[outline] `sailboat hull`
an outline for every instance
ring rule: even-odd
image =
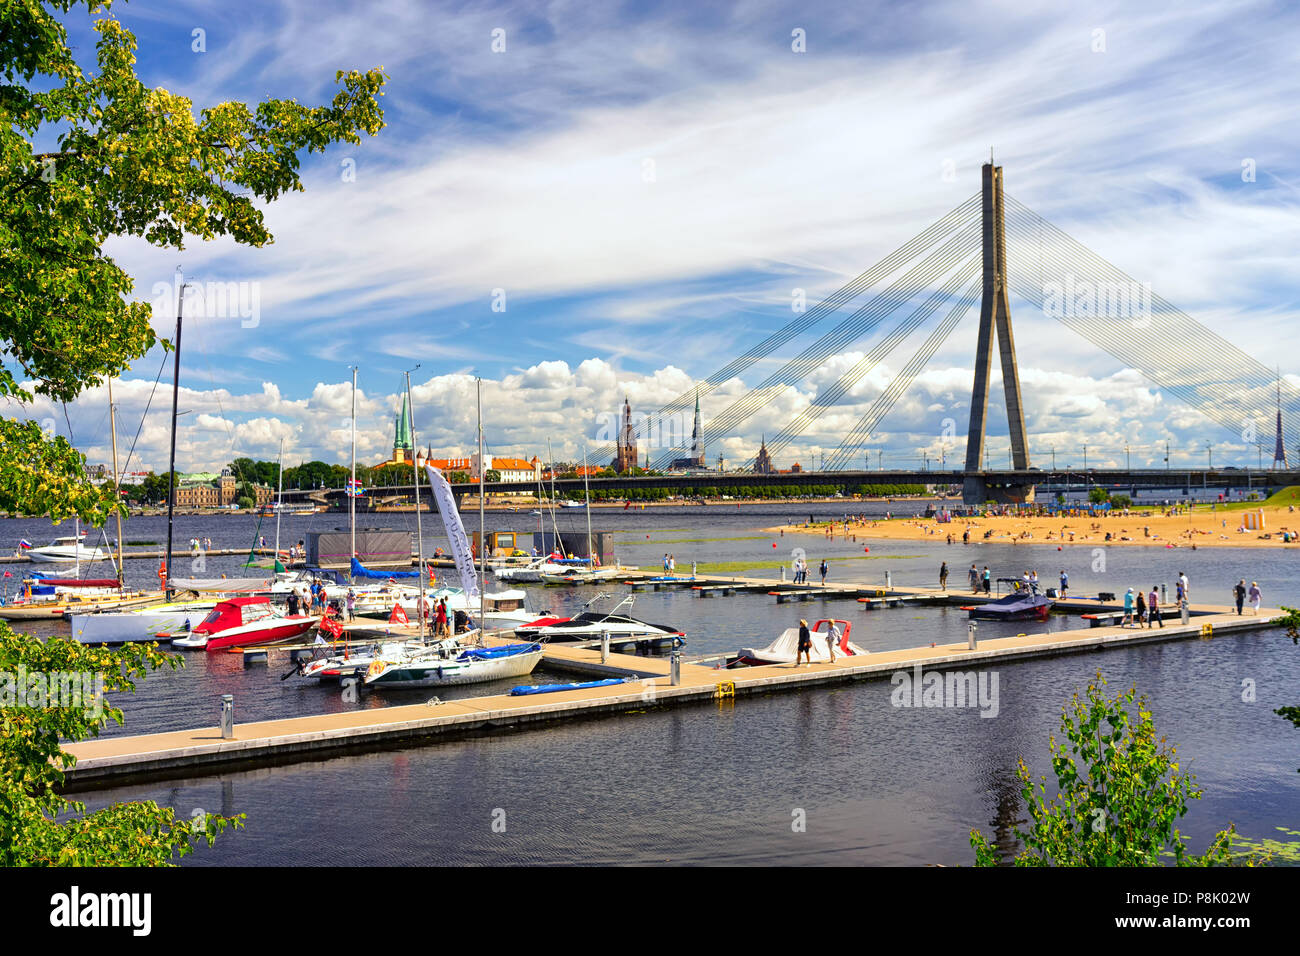
[[[420,688],[478,683],[525,676],[533,671],[542,658],[543,650],[537,646],[536,649],[485,659],[435,659],[403,663],[390,666],[373,677],[367,675],[366,684],[372,688]]]

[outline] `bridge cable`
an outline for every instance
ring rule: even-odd
[[[982,277],[977,269],[977,278],[899,373],[830,455],[831,470],[843,470],[859,452],[863,444],[884,417],[888,414],[942,344],[951,334],[982,295]]]
[[[947,237],[953,229],[969,219],[980,206],[981,194],[975,193],[812,308],[800,314],[739,356],[660,408],[656,414],[662,416],[691,408],[697,395],[707,395],[716,387],[743,373],[759,361],[815,325],[840,307]],[[614,455],[614,447],[609,444],[593,448],[592,461],[599,461]]]
[[[809,406],[784,427],[767,445],[768,453],[774,457],[793,441],[803,436],[808,426],[829,408],[833,406],[913,332],[931,318],[944,303],[952,300],[980,271],[980,255],[971,256],[944,286],[936,291],[830,387],[820,390]],[[756,465],[755,457],[747,464],[750,471]]]
[[[1273,372],[1156,294],[1150,296],[1152,316],[1125,319],[1110,315],[1120,296],[1107,296],[1104,315],[1074,315],[1073,303],[1059,303],[1057,308],[1047,310],[1047,286],[1028,283],[1011,273],[1018,294],[1041,307],[1071,329],[1232,432],[1253,419],[1262,423],[1257,444],[1263,445],[1273,409],[1264,411],[1243,401],[1243,382],[1270,394],[1277,385]],[[1126,285],[1131,290],[1138,286],[1135,280],[1014,199],[1010,227],[1018,237],[1026,237],[1031,226],[1043,231],[1043,227],[1071,253],[1047,251],[1040,254],[1049,265],[1060,269],[1068,281],[1060,285],[1063,291],[1077,274],[1086,281],[1103,275],[1111,278],[1097,280],[1098,284]],[[1207,370],[1223,367],[1238,369],[1242,375],[1235,381],[1205,382]],[[1296,390],[1284,381],[1282,385],[1294,408]],[[1151,320],[1157,314],[1161,318],[1158,330]],[[1286,428],[1287,440],[1295,437],[1294,429]]]
[[[949,241],[871,299],[861,308],[738,399],[702,427],[701,443],[716,441],[745,421],[771,400],[770,390],[777,386],[789,386],[801,381],[822,365],[831,354],[840,351],[875,327],[883,319],[963,261],[978,245],[980,223],[974,222],[954,234]],[[655,463],[661,467],[671,461],[672,453],[669,449]]]

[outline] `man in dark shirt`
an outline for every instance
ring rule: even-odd
[[[1244,583],[1244,579],[1241,579],[1238,584],[1233,588],[1235,599],[1236,608],[1238,615],[1242,615],[1243,611],[1243,606],[1247,591],[1246,587]]]
[[[798,649],[796,657],[796,666],[799,666],[801,658],[806,655],[807,659],[807,665],[811,666],[811,648],[812,644],[810,634],[806,620],[801,619],[800,624],[798,642]]]

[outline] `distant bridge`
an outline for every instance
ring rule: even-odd
[[[851,488],[861,485],[918,484],[963,488],[971,473],[959,470],[894,469],[890,470],[777,473],[773,474],[717,473],[624,477],[555,479],[554,488],[557,496],[581,500],[587,487],[593,492],[616,492],[615,499],[637,489],[717,489],[741,487],[792,486],[796,488],[830,485]],[[985,470],[973,474],[990,489],[1036,485],[1043,489],[1081,491],[1097,486],[1116,492],[1162,489],[1189,494],[1196,488],[1268,489],[1295,483],[1300,477],[1293,472],[1228,468],[1210,469],[1070,469],[1044,470],[1033,469]],[[346,511],[347,505],[345,488],[327,489],[284,490],[284,498],[290,502],[312,499]],[[358,511],[369,511],[368,498],[414,499],[414,485],[370,487],[358,502]],[[534,496],[538,488],[534,481],[519,482],[499,481],[484,484],[484,491],[489,497],[517,493]],[[461,483],[450,486],[457,501],[479,493],[478,483]],[[425,501],[432,499],[427,486],[421,485],[421,498]]]

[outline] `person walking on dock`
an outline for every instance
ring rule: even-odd
[[[980,590],[979,577],[979,573],[976,565],[973,563],[969,571],[969,578],[972,592],[977,594]]]
[[[356,597],[353,589],[349,588],[346,594],[346,604],[347,620],[350,622],[354,620],[355,616]]]
[[[946,583],[948,576],[948,567],[945,560],[941,565],[939,576],[941,590],[946,590]]]
[[[1153,627],[1157,622],[1163,629],[1163,621],[1161,615],[1159,600],[1158,587],[1154,584],[1147,598],[1148,608],[1148,628]]]
[[[796,667],[799,666],[800,659],[806,656],[807,660],[807,666],[811,666],[811,638],[806,620],[801,619],[798,638],[798,648],[796,658]]]
[[[1143,627],[1146,623],[1147,619],[1147,609],[1144,594],[1139,591],[1136,597],[1136,623],[1139,628]]]
[[[290,590],[288,597],[288,616],[297,616],[299,612],[299,597],[296,590]],[[1244,596],[1244,588],[1243,593]],[[1240,601],[1239,606],[1240,609]]]
[[[1248,595],[1250,601],[1252,605],[1253,614],[1258,614],[1260,608],[1262,597],[1262,592],[1257,583],[1253,581],[1249,588]]]
[[[1247,593],[1247,589],[1245,585],[1244,579],[1240,579],[1239,582],[1233,589],[1237,614],[1242,616],[1244,603]]]
[[[1179,573],[1179,582],[1180,600],[1183,602],[1190,602],[1190,596],[1189,581],[1184,571]]]
[[[1121,625],[1123,627],[1130,627],[1134,622],[1134,608],[1135,596],[1133,588],[1129,586],[1124,598],[1124,615]]]
[[[1068,587],[1068,575],[1065,570],[1061,570],[1060,575],[1060,582],[1059,597],[1063,599],[1067,597]]]
[[[986,595],[991,594],[991,573],[988,566],[985,565],[982,574],[983,590]]]
[[[829,568],[825,558],[823,558],[820,563],[819,570],[821,581],[821,586],[824,588]]]

